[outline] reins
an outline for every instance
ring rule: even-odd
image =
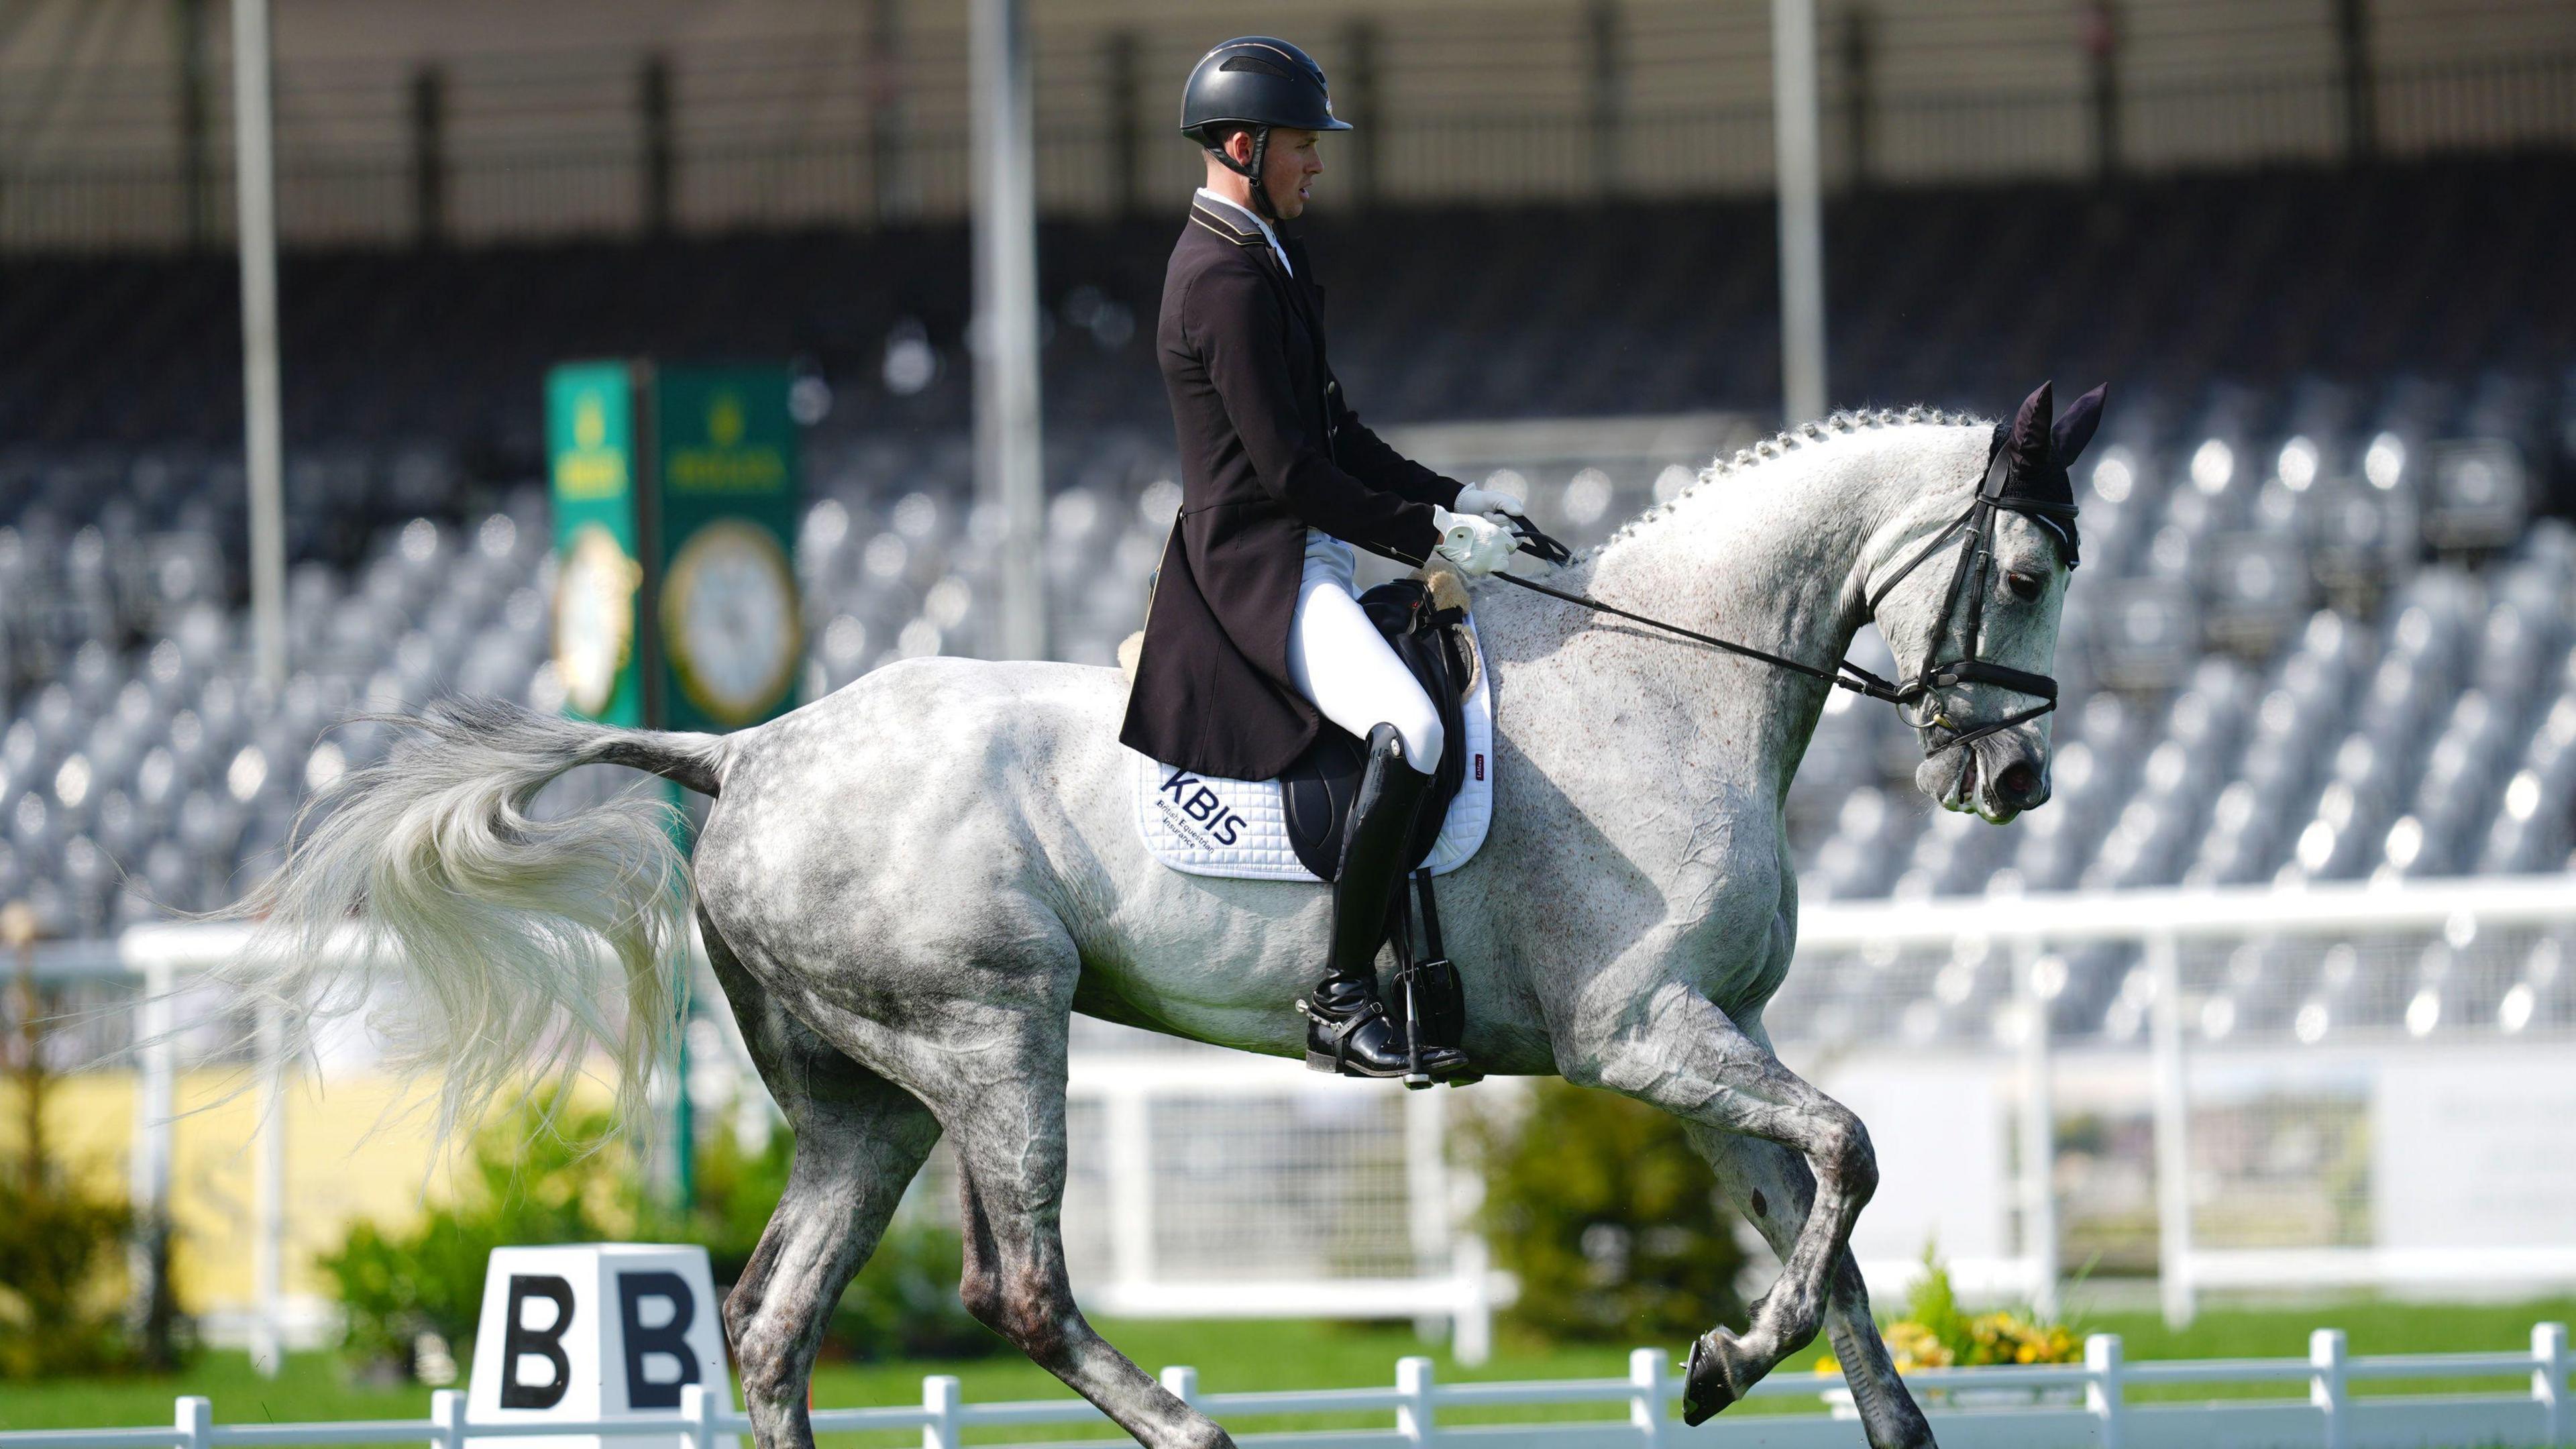
[[[1613,615],[1662,631],[1688,641],[1767,664],[1888,703],[1901,704],[1908,700],[1896,684],[1846,660],[1839,662],[1839,673],[1644,615],[1587,596],[1557,589],[1519,576],[1496,572],[1488,576],[1592,611]]]
[[[2048,713],[2056,707],[2059,687],[2053,678],[1976,658],[1972,654],[1982,622],[1984,593],[1992,575],[1992,523],[1998,510],[2024,511],[2064,538],[2054,518],[2073,516],[2073,507],[2003,495],[1998,475],[2007,463],[2003,432],[1999,428],[1975,499],[1867,597],[1872,612],[1896,585],[1956,537],[1966,537],[1919,674],[1893,682],[1844,658],[1828,669],[1665,621],[1583,595],[1498,571],[1488,576],[1591,611],[1629,620],[1683,640],[1775,667],[1895,706],[1911,727],[1953,729],[1943,747],[1969,744]],[[1938,690],[1982,682],[2039,699],[2035,706],[1967,730],[1956,730],[1939,706]],[[1572,561],[1571,550],[1524,519],[1506,515],[1522,552],[1556,566]],[[1968,594],[1970,615],[1960,656],[1946,661],[1937,659],[1964,590]],[[1907,713],[1909,705],[1931,701],[1920,717]]]

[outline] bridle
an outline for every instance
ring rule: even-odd
[[[1505,573],[1490,576],[1589,610],[1624,618],[1701,645],[1784,669],[1895,706],[1909,728],[1946,731],[1933,749],[1972,744],[2056,709],[2060,687],[2053,677],[2014,668],[1975,656],[1985,599],[1992,580],[1998,515],[2009,510],[2031,517],[2057,539],[2071,569],[2075,562],[2069,537],[2076,506],[2006,493],[2010,458],[2005,427],[1997,427],[1977,493],[1966,510],[1943,527],[1866,597],[1872,615],[1889,591],[1954,540],[1961,543],[1940,614],[1927,641],[1920,669],[1894,682],[1845,659],[1830,670],[1659,620],[1585,596]],[[2039,700],[2036,706],[1962,730],[1943,709],[1941,691],[1969,684],[1989,684]],[[1571,563],[1572,551],[1522,518],[1506,515],[1522,552],[1552,564]],[[1943,659],[1964,592],[1968,605],[1956,655]]]

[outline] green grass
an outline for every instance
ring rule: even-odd
[[[1485,1365],[1468,1370],[1400,1325],[1345,1325],[1296,1320],[1275,1322],[1104,1321],[1099,1327],[1150,1372],[1172,1363],[1198,1367],[1202,1393],[1391,1384],[1396,1358],[1429,1353],[1444,1380],[1624,1377],[1627,1349],[1616,1346],[1553,1346],[1506,1341]],[[260,1380],[239,1353],[210,1353],[181,1375],[62,1382],[0,1387],[0,1429],[158,1424],[170,1418],[172,1397],[188,1392],[213,1398],[217,1422],[424,1417],[429,1391],[416,1387],[382,1388],[352,1383],[338,1358],[325,1354],[291,1355],[279,1379]],[[1004,1351],[982,1359],[884,1364],[825,1363],[816,1372],[813,1401],[818,1408],[919,1404],[923,1375],[956,1374],[969,1402],[1071,1397],[1061,1383],[1016,1353]],[[1252,1431],[1371,1424],[1384,1415],[1349,1414],[1246,1421]],[[1075,1425],[1052,1430],[1014,1429],[976,1437],[996,1441],[1099,1436],[1099,1429]],[[918,1444],[917,1433],[827,1436],[836,1445]],[[1553,1417],[1600,1417],[1577,1406],[1556,1411]],[[1529,1419],[1546,1411],[1498,1411],[1498,1417]],[[1800,1356],[1799,1370],[1813,1362],[1813,1350]]]
[[[1399,1325],[1340,1325],[1312,1322],[1129,1322],[1104,1322],[1101,1329],[1149,1371],[1180,1362],[1196,1366],[1202,1393],[1391,1384],[1396,1358],[1427,1352],[1445,1381],[1623,1377],[1625,1346],[1546,1345],[1505,1337],[1488,1363],[1467,1370]],[[331,1354],[294,1355],[279,1379],[259,1379],[239,1353],[209,1353],[180,1375],[0,1385],[0,1429],[160,1424],[168,1421],[174,1395],[209,1395],[218,1423],[424,1417],[427,1390],[356,1384]],[[2086,1317],[2083,1328],[2122,1334],[2129,1359],[2305,1356],[2310,1329],[2342,1327],[2355,1354],[2523,1349],[2535,1320],[2576,1321],[2576,1298],[2505,1305],[2417,1305],[2365,1300],[2207,1312],[2186,1331],[2168,1331],[2152,1313],[2105,1313]],[[1013,1353],[958,1363],[826,1364],[817,1373],[813,1400],[818,1408],[916,1404],[925,1373],[955,1373],[969,1402],[1067,1397],[1060,1383]],[[1446,1415],[1450,1422],[1617,1417],[1617,1409],[1571,1406]],[[1383,1423],[1383,1414],[1254,1419],[1230,1425],[1249,1432]],[[2220,1385],[2173,1391],[2160,1397],[2304,1397],[2298,1386]],[[2503,1379],[2462,1383],[2417,1380],[2373,1391],[2448,1392],[2511,1387]],[[1099,1427],[1068,1426],[1049,1435],[1029,1428],[976,1435],[989,1442],[1054,1437],[1101,1438]],[[1752,1399],[1729,1413],[1815,1411],[1816,1400]],[[837,1449],[918,1443],[916,1435],[830,1436]],[[1811,1348],[1775,1372],[1809,1376],[1817,1351]]]

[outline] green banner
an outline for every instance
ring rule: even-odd
[[[634,446],[634,371],[623,361],[563,364],[549,371],[546,383],[547,443],[559,575],[554,604],[553,650],[570,711],[583,717],[628,727],[646,724],[641,607],[644,581]]]
[[[657,367],[651,388],[654,468],[654,572],[664,728],[720,731],[765,721],[791,706],[804,657],[802,618],[793,554],[802,497],[798,431],[789,407],[790,374],[783,367]]]

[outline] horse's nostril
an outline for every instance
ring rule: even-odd
[[[2035,795],[2039,782],[2038,771],[2026,761],[2015,761],[1997,776],[1997,783],[2002,794],[2008,799],[2018,801],[2026,800]]]

